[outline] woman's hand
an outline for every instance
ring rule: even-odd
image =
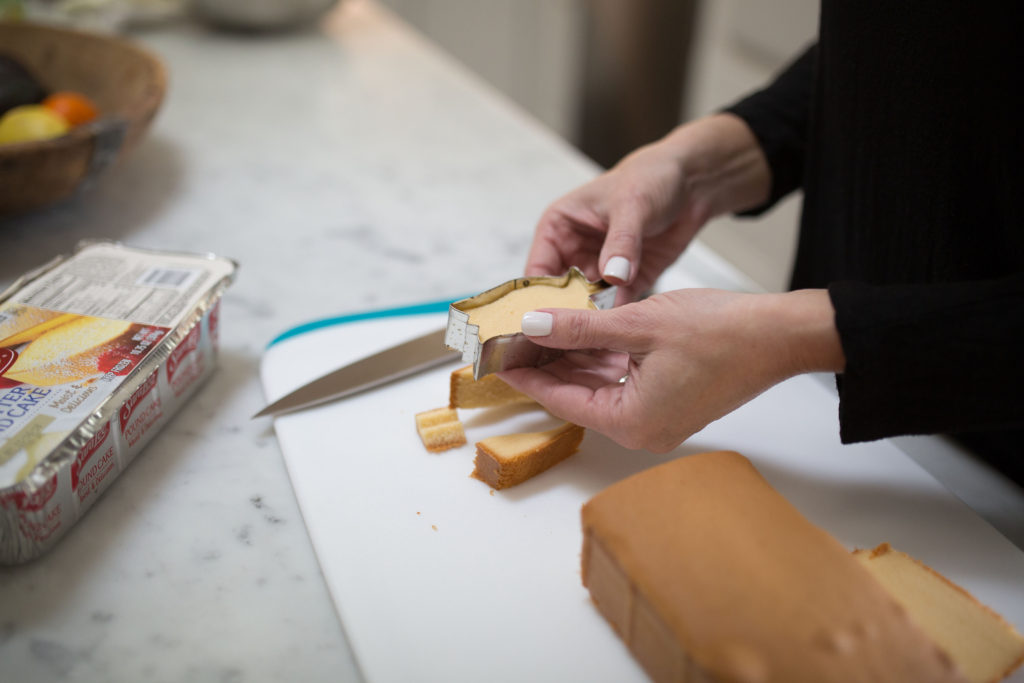
[[[808,371],[842,371],[845,362],[834,322],[834,311],[826,290],[806,290],[784,294],[744,294],[705,289],[673,291],[606,311],[544,310],[525,314],[523,329],[539,345],[570,350],[562,358],[541,368],[507,370],[499,374],[510,385],[536,399],[554,415],[602,433],[626,447],[666,453],[688,437],[788,377]]]
[[[556,201],[545,211],[537,225],[525,272],[527,276],[561,274],[575,264],[592,280],[603,278],[621,286],[620,301],[630,301],[647,291],[666,267],[676,260],[705,222],[716,215],[756,205],[767,197],[770,187],[770,176],[766,160],[752,133],[742,120],[726,113],[685,124],[658,142],[635,151],[609,171]]]

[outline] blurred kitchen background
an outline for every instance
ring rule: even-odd
[[[604,166],[609,166],[631,149],[660,137],[678,122],[717,110],[765,82],[817,34],[818,0],[379,0],[557,133]],[[800,199],[794,196],[757,221],[723,217],[703,231],[701,238],[767,290],[785,290],[795,242]]]
[[[377,0],[515,103],[602,166],[609,167],[630,150],[661,137],[679,122],[715,111],[770,80],[816,33],[818,0]],[[191,10],[214,23],[236,29],[272,29],[294,17],[315,17],[339,0],[0,0],[0,14],[24,11],[31,16],[71,20],[78,27],[113,31],[177,18]],[[704,230],[701,239],[740,268],[759,286],[774,291],[785,289],[794,248],[800,197],[792,197],[758,220],[723,217]]]

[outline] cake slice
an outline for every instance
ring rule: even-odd
[[[493,407],[518,403],[532,402],[531,398],[511,387],[495,375],[487,375],[477,380],[473,378],[473,365],[468,365],[451,372],[449,407],[470,409],[475,408]]]
[[[593,288],[581,274],[575,277],[569,277],[563,285],[546,284],[532,279],[529,285],[512,289],[493,301],[468,309],[468,322],[479,327],[478,338],[482,342],[499,335],[521,332],[521,321],[524,313],[540,308],[596,309],[595,303],[589,298],[593,293]]]
[[[5,373],[5,378],[38,386],[48,386],[86,379],[99,373],[98,363],[103,354],[117,345],[119,338],[131,328],[132,322],[85,316],[78,317],[46,331],[32,341],[22,350],[14,364]]]
[[[15,305],[0,312],[0,347],[13,347],[36,339],[45,332],[78,317],[77,315],[57,312],[26,305]]]
[[[949,657],[911,620],[906,611],[838,541],[811,523],[766,482],[747,459],[734,452],[715,452],[680,458],[624,479],[594,496],[582,509],[583,540],[582,579],[598,607],[654,681],[739,681],[962,682],[966,680]]]
[[[504,435],[487,438],[476,444],[477,452],[474,462],[475,468],[472,475],[496,489],[504,489],[521,483],[560,462],[576,452],[584,435],[584,428],[569,422],[548,431]]]
[[[426,449],[431,452],[439,452],[465,445],[467,441],[462,424],[455,410],[447,407],[443,407],[415,414],[415,419],[418,433]]]
[[[980,603],[969,593],[919,561],[883,542],[873,550],[857,550],[853,554],[881,585],[905,608],[914,622],[919,625],[932,640],[951,656],[971,683],[993,683],[1002,679],[1024,662],[1024,637],[995,612]]]

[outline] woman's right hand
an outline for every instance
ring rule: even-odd
[[[718,114],[679,127],[663,139],[631,153],[610,170],[552,203],[539,220],[525,270],[526,276],[563,274],[570,266],[578,266],[592,281],[601,277],[620,286],[620,302],[633,300],[647,291],[666,268],[675,261],[706,221],[719,214],[751,207],[766,199],[771,185],[767,162],[754,136],[742,120],[730,114]]]

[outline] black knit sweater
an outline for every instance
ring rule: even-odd
[[[771,200],[749,213],[760,213],[792,190],[803,189],[804,205],[792,287],[828,287],[848,365],[839,378],[841,438],[847,443],[903,434],[953,433],[1019,483],[1024,483],[1024,215],[1024,111],[1019,100],[1024,82],[1024,3],[994,0],[965,3],[948,0],[822,0],[819,39],[769,86],[728,108],[750,125],[766,154],[773,174]]]

